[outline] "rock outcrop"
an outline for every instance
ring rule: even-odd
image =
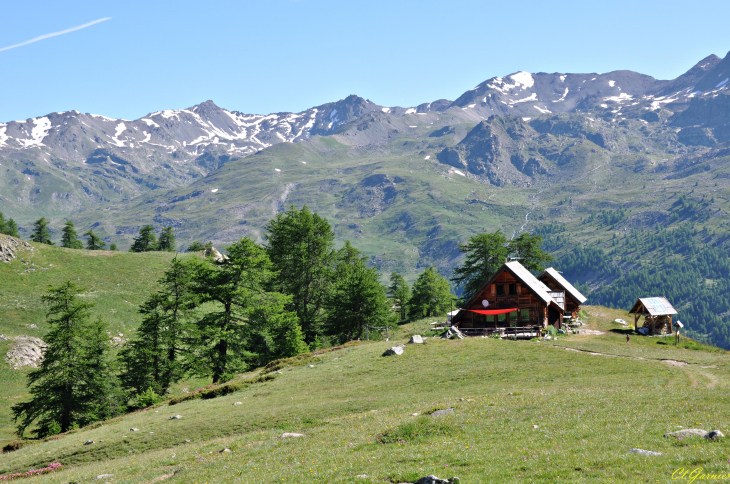
[[[0,235],[0,261],[9,263],[10,262],[17,257],[17,253],[22,250],[28,250],[32,251],[33,247],[29,243],[17,238],[1,234]]]
[[[18,369],[22,367],[29,366],[33,368],[38,368],[43,360],[43,356],[46,346],[45,342],[39,338],[22,335],[14,338],[14,341],[10,349],[6,354],[6,362],[14,369]]]

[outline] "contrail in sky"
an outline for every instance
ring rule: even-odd
[[[95,24],[106,21],[111,19],[111,17],[106,17],[104,18],[98,19],[88,23],[77,26],[64,30],[57,32],[47,34],[13,45],[1,48],[0,47],[0,52],[3,51],[19,47],[43,40],[53,37],[69,33],[86,28]]]

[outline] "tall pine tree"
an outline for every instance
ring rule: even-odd
[[[83,234],[83,235],[87,237],[87,250],[103,250],[106,245],[106,243],[101,240],[102,239],[95,234],[90,230]]]
[[[176,247],[175,236],[171,226],[162,229],[157,245],[157,250],[162,251],[174,252]]]
[[[17,432],[21,436],[28,427],[35,423],[34,433],[39,437],[43,437],[112,416],[115,412],[113,383],[114,377],[109,366],[108,356],[109,346],[104,324],[101,320],[90,321],[90,304],[78,301],[78,295],[82,290],[69,281],[59,286],[50,288],[42,300],[50,305],[47,318],[51,328],[45,339],[46,347],[41,367],[28,373],[28,385],[32,400],[14,405],[12,409],[14,419],[18,424]],[[122,407],[116,406],[118,412]]]
[[[328,221],[304,206],[300,211],[291,206],[286,212],[279,214],[265,226],[265,246],[269,257],[278,276],[274,282],[274,290],[293,296],[289,308],[296,313],[307,341],[314,341],[321,332],[322,313],[326,296],[331,279],[331,269],[334,258],[334,233]]]
[[[81,240],[79,240],[72,221],[67,221],[64,226],[63,231],[61,242],[62,247],[74,249],[82,249],[83,247]]]
[[[409,316],[418,318],[435,316],[444,314],[449,311],[452,302],[454,298],[450,290],[449,282],[442,276],[431,266],[421,273],[413,285],[412,290],[412,294],[409,306]]]
[[[367,267],[366,258],[361,256],[360,252],[351,246],[350,242],[346,241],[344,247],[337,252],[337,264],[335,272],[334,283],[328,295],[327,301],[326,326],[329,334],[341,343],[364,337],[368,325],[372,334],[389,323],[391,314],[389,309],[390,305],[386,296],[386,289],[379,281],[379,276],[376,268]]]
[[[396,272],[392,272],[390,278],[390,285],[388,289],[388,296],[394,301],[394,305],[398,308],[399,316],[401,321],[405,320],[407,316],[407,310],[411,295],[410,287],[402,275]]]
[[[260,364],[278,356],[283,348],[301,347],[301,344],[291,344],[290,339],[297,323],[295,314],[284,309],[291,301],[291,297],[267,290],[274,276],[271,263],[265,250],[246,237],[226,248],[228,256],[219,261],[210,258],[197,272],[193,285],[201,298],[201,303],[207,303],[207,311],[195,324],[195,342],[191,346],[189,365],[192,371],[199,376],[211,376],[215,383],[253,364]]]
[[[131,247],[130,248],[130,252],[140,252],[153,251],[157,250],[157,245],[154,233],[154,227],[150,225],[144,225],[139,231],[139,235],[135,238]]]
[[[43,217],[34,222],[34,228],[30,240],[34,242],[51,245],[54,245],[51,239],[51,234],[48,228],[48,223],[44,217]]]
[[[169,268],[158,282],[159,290],[148,299],[140,308],[140,312],[143,316],[142,322],[136,331],[136,335],[121,352],[120,357],[123,366],[121,379],[124,386],[132,395],[138,395],[151,388],[156,394],[163,395],[170,385],[180,380],[184,374],[182,356],[185,346],[186,335],[189,331],[190,312],[196,305],[196,297],[191,291],[191,281],[199,263],[194,259],[185,262],[174,257]]]

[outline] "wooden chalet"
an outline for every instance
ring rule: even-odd
[[[556,270],[550,266],[537,278],[553,291],[565,291],[565,304],[563,313],[565,317],[577,319],[580,307],[587,299]]]
[[[678,314],[669,301],[663,297],[649,297],[647,298],[639,298],[632,308],[629,313],[635,315],[635,330],[639,332],[638,321],[641,316],[644,316],[644,323],[642,327],[647,329],[646,334],[653,335],[673,333],[673,325],[672,316]]]
[[[497,332],[528,335],[538,333],[540,329],[544,328],[551,324],[558,328],[562,327],[564,314],[566,310],[566,288],[555,290],[542,282],[517,261],[511,261],[504,264],[468,301],[451,320],[465,335],[481,335]],[[568,286],[573,294],[568,296],[571,305],[580,304],[586,300],[583,296],[553,270],[558,277],[552,275],[550,280],[557,288],[560,281]]]

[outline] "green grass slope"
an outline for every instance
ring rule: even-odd
[[[101,474],[112,474],[106,482],[125,483],[158,482],[202,483],[207,482],[412,482],[423,475],[459,476],[462,483],[503,482],[670,482],[674,470],[701,468],[710,473],[726,472],[729,440],[669,439],[661,435],[682,427],[728,430],[728,396],[730,360],[724,351],[696,344],[675,347],[662,338],[633,337],[627,345],[623,329],[611,321],[617,317],[628,318],[625,312],[588,306],[586,319],[591,328],[603,331],[604,335],[572,335],[553,341],[505,341],[483,338],[460,340],[427,339],[424,345],[408,345],[402,357],[381,357],[382,352],[394,342],[363,343],[282,365],[274,380],[253,385],[235,393],[209,400],[189,400],[170,407],[166,404],[31,445],[0,457],[0,473],[23,471],[59,460],[65,470],[33,479],[37,482],[88,482]],[[404,325],[394,339],[404,343],[409,334],[425,332],[430,320]],[[661,456],[645,457],[628,452],[634,447],[661,452]],[[426,414],[438,408],[454,408],[453,413],[437,418]],[[281,439],[283,432],[300,432],[306,437]],[[245,380],[258,375],[259,371],[239,377]]]
[[[149,295],[174,254],[158,252],[136,254],[120,252],[76,250],[66,249],[39,244],[32,244],[33,250],[26,249],[17,253],[18,257],[11,263],[0,263],[0,333],[12,339],[0,341],[0,352],[3,356],[0,369],[0,444],[13,438],[14,427],[10,419],[10,406],[27,397],[25,382],[26,369],[13,370],[4,360],[4,356],[11,346],[13,336],[26,335],[43,338],[48,330],[45,315],[47,308],[40,299],[50,285],[58,285],[69,280],[86,289],[84,300],[94,304],[93,313],[102,317],[108,324],[112,335],[123,334],[125,338],[131,335],[139,322],[138,307]],[[29,328],[34,323],[38,328]]]

